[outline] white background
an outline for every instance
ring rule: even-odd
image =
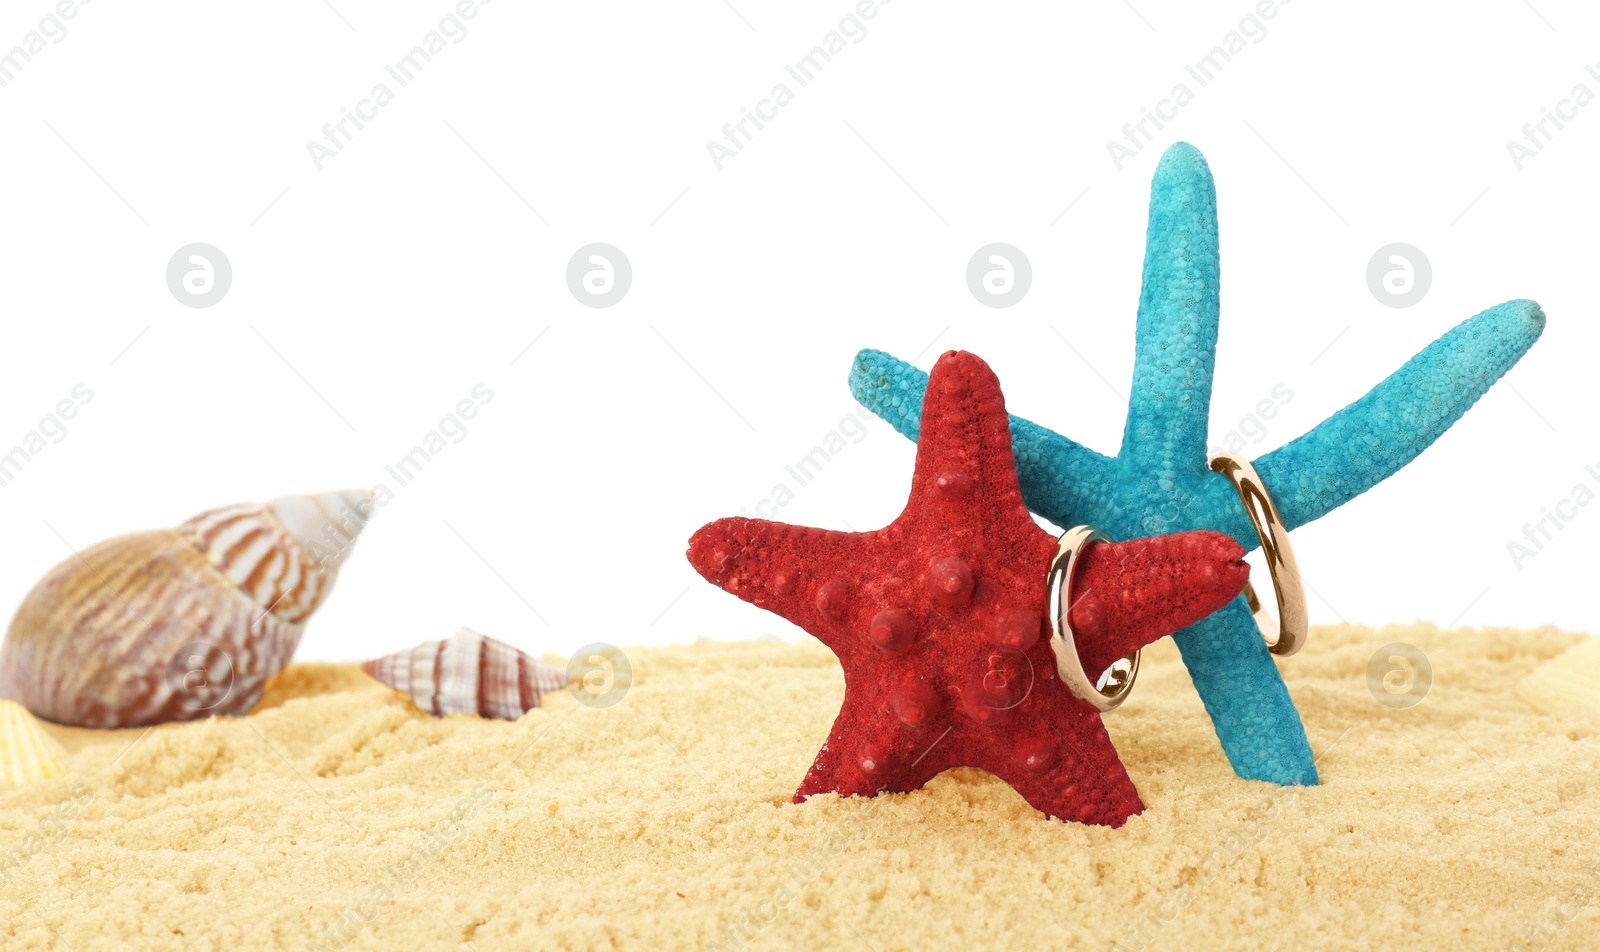
[[[1249,456],[1290,440],[1362,393],[1455,323],[1509,298],[1534,297],[1550,316],[1544,340],[1416,464],[1294,537],[1319,621],[1600,626],[1594,586],[1600,505],[1589,506],[1540,556],[1515,569],[1505,546],[1600,463],[1596,438],[1596,168],[1600,102],[1586,107],[1519,173],[1504,145],[1572,89],[1600,59],[1600,13],[1578,0],[1502,0],[1467,5],[1293,2],[1121,172],[1105,145],[1158,100],[1252,8],[1247,2],[893,3],[719,173],[705,149],[853,7],[845,0],[491,5],[320,172],[305,149],[453,7],[445,0],[132,4],[97,0],[0,92],[0,265],[4,302],[0,443],[9,448],[80,381],[95,394],[68,430],[0,492],[0,605],[13,605],[53,563],[109,535],[172,524],[216,504],[374,483],[479,381],[495,394],[468,430],[378,513],[304,641],[300,659],[362,659],[472,626],[535,652],[796,631],[697,579],[683,558],[686,537],[703,522],[753,506],[855,405],[844,382],[856,349],[877,346],[927,367],[947,347],[974,350],[998,370],[1013,410],[1110,453],[1121,440],[1151,170],[1162,148],[1180,138],[1203,149],[1218,180],[1224,284],[1212,438],[1228,431],[1280,381],[1295,395]],[[784,521],[864,530],[890,521],[908,492],[914,446],[877,421],[779,513]],[[1035,269],[1032,291],[1009,310],[981,307],[963,283],[967,258],[992,240],[1020,246]],[[633,289],[609,310],[580,306],[564,283],[567,258],[592,240],[618,245],[633,262]],[[1368,257],[1394,240],[1418,245],[1433,262],[1433,289],[1408,310],[1381,306],[1364,282]],[[208,310],[181,307],[164,284],[168,258],[196,240],[221,247],[235,272],[229,295]],[[52,4],[9,0],[0,16],[0,49],[20,41]]]

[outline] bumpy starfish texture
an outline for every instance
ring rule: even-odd
[[[1012,417],[1013,443],[1024,497],[1031,510],[1061,525],[1091,523],[1117,538],[1194,529],[1219,530],[1253,549],[1259,542],[1230,483],[1208,470],[1207,427],[1219,316],[1219,264],[1214,184],[1199,150],[1180,142],[1165,153],[1154,176],[1136,338],[1136,363],[1123,443],[1119,456],[1106,457],[1035,423]],[[1542,332],[1546,317],[1533,301],[1515,300],[1487,310],[1453,328],[1362,397],[1300,437],[1253,462],[1291,529],[1326,514],[1395,473],[1439,437],[1529,349]],[[1303,727],[1242,597],[1174,637],[1226,753],[1239,776],[1287,784],[1316,784],[1317,774]],[[849,377],[854,397],[905,435],[916,440],[923,421],[918,409],[927,378],[913,366],[876,350],[861,351]]]
[[[690,540],[688,559],[707,580],[806,629],[835,651],[845,674],[846,695],[832,731],[795,796],[796,803],[821,791],[852,795],[912,791],[951,766],[975,766],[1001,777],[1038,810],[1061,819],[1118,826],[1143,807],[1093,707],[1073,696],[1059,678],[1045,623],[1046,579],[1057,541],[1030,518],[1018,483],[1004,404],[998,382],[983,360],[952,351],[935,364],[920,418],[925,422],[907,507],[891,525],[873,532],[844,533],[744,518],[723,519],[701,528]],[[1216,610],[1237,595],[1249,575],[1242,547],[1217,532],[1192,533],[1089,546],[1080,560],[1070,615],[1085,671],[1101,673],[1119,657]]]

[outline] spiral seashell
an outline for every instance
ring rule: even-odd
[[[428,641],[410,650],[395,653],[361,664],[364,671],[385,685],[410,694],[420,708],[438,716],[453,713],[472,713],[484,717],[515,720],[539,705],[543,696],[565,689],[569,681],[565,671],[530,656],[511,646],[464,627],[444,641]]]
[[[266,680],[290,662],[308,619],[327,596],[350,549],[371,513],[373,496],[362,489],[308,496],[288,496],[263,504],[241,504],[209,510],[172,529],[136,533],[108,540],[69,558],[50,571],[24,599],[0,648],[0,698],[16,699],[39,717],[64,724],[101,728],[128,727],[246,713],[259,701]]]
[[[14,701],[0,700],[0,789],[15,787],[58,776],[61,772],[60,759],[64,754],[63,747],[45,733],[33,716],[21,705]]]

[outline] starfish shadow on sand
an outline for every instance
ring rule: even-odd
[[[1025,502],[1036,513],[1063,527],[1087,522],[1120,539],[1197,529],[1221,531],[1250,549],[1260,544],[1229,481],[1208,469],[1207,428],[1219,318],[1219,262],[1214,181],[1200,151],[1180,142],[1166,151],[1154,176],[1136,334],[1136,361],[1123,443],[1117,457],[1107,457],[1026,419],[1011,417],[1013,447]],[[1452,329],[1363,396],[1305,434],[1253,462],[1290,529],[1318,518],[1389,477],[1437,439],[1531,347],[1543,331],[1545,316],[1534,301],[1515,300],[1490,308]],[[1317,773],[1303,726],[1243,597],[1174,636],[1224,750],[1238,776],[1284,784],[1316,785]],[[926,375],[911,365],[877,350],[860,351],[848,381],[856,399],[912,440],[918,439]]]

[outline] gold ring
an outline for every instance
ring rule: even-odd
[[[1258,473],[1248,461],[1232,453],[1221,453],[1211,460],[1210,468],[1226,477],[1233,485],[1258,536],[1274,586],[1279,617],[1275,618],[1262,604],[1253,586],[1247,581],[1242,592],[1271,653],[1285,657],[1295,654],[1305,643],[1308,630],[1308,616],[1304,585],[1286,527]]]
[[[1138,671],[1140,653],[1138,649],[1115,662],[1098,683],[1083,670],[1068,616],[1076,600],[1072,598],[1073,579],[1080,556],[1090,543],[1112,541],[1108,535],[1092,527],[1079,525],[1059,536],[1058,549],[1048,573],[1049,599],[1048,615],[1051,627],[1051,645],[1056,657],[1058,672],[1071,692],[1103,713],[1115,709],[1124,701],[1131,690]]]

